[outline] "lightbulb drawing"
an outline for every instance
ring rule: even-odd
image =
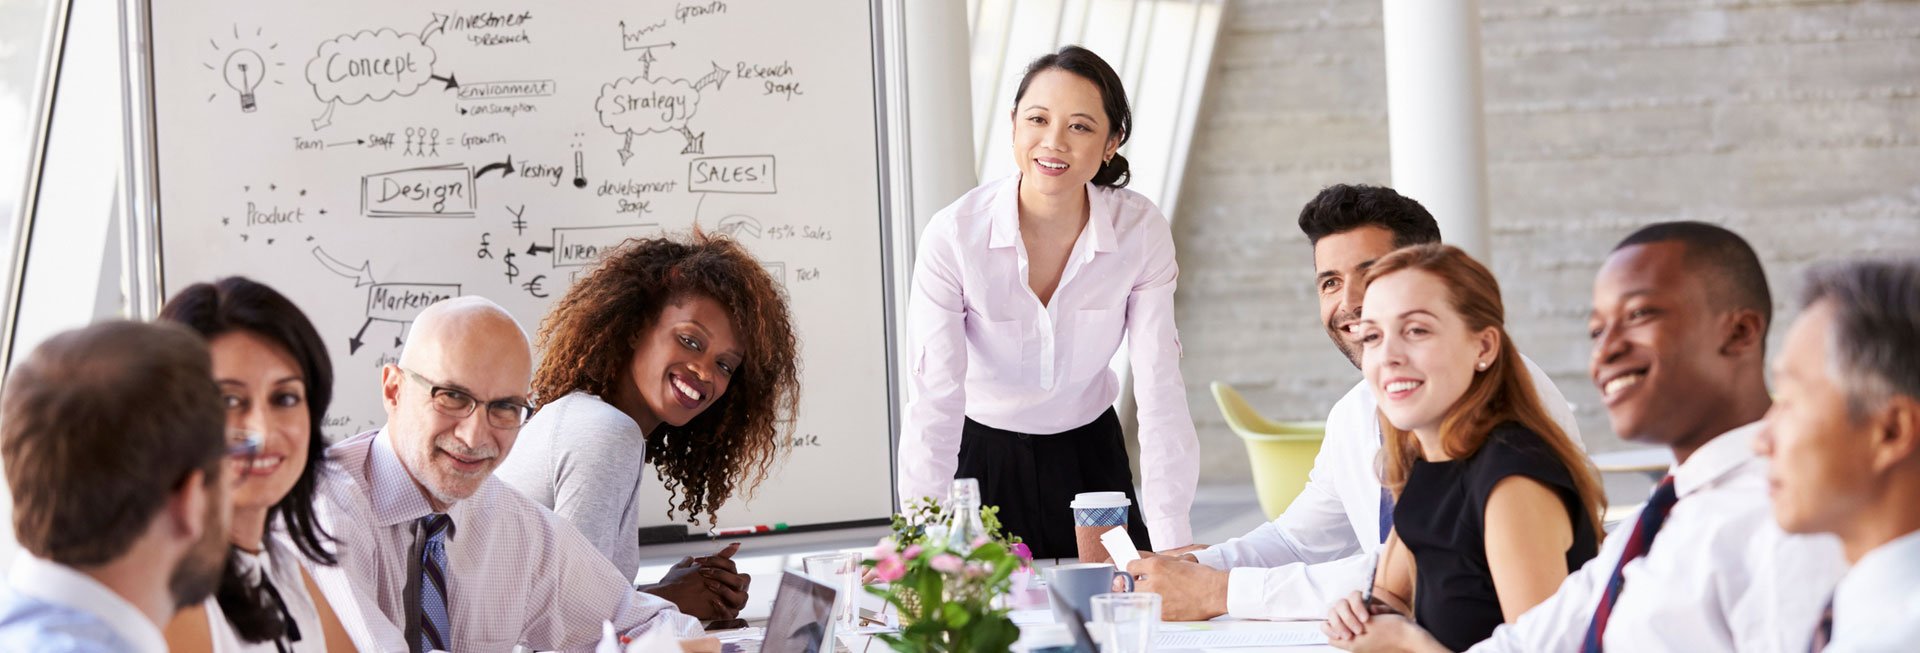
[[[245,112],[254,112],[257,107],[255,96],[255,90],[264,79],[266,65],[261,56],[251,49],[240,49],[233,52],[226,60],[223,71],[223,76],[228,86],[240,94],[240,107]]]

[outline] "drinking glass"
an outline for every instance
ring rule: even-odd
[[[833,642],[833,632],[847,633],[856,630],[859,625],[858,614],[862,555],[858,551],[810,556],[803,558],[803,570],[809,576],[834,588],[836,593],[832,623],[826,642]]]
[[[1095,637],[1103,642],[1102,653],[1147,653],[1153,650],[1155,632],[1161,616],[1161,598],[1158,594],[1130,592],[1126,593],[1111,593],[1096,595],[1091,599],[1093,629],[1101,634]]]

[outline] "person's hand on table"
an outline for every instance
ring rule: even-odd
[[[659,583],[639,588],[645,592],[658,596],[675,604],[680,611],[701,621],[730,620],[737,618],[739,611],[745,606],[750,575],[738,573],[731,558],[739,549],[739,543],[734,543],[712,556],[689,557],[672,566]]]
[[[1191,554],[1192,552],[1209,548],[1209,545],[1203,544],[1192,544],[1187,546],[1175,548],[1159,552],[1155,555],[1174,557],[1179,557],[1191,561],[1197,562],[1197,558]],[[1142,557],[1149,555],[1143,551]]]
[[[1385,604],[1377,601],[1366,604],[1360,592],[1353,592],[1347,597],[1335,602],[1322,629],[1329,639],[1329,644],[1339,649],[1363,653],[1382,652],[1407,652],[1420,653],[1449,651],[1420,627]]]
[[[1162,619],[1166,621],[1200,621],[1227,614],[1227,600],[1228,572],[1214,569],[1186,559],[1142,552],[1144,557],[1128,565],[1127,572],[1135,577],[1135,592],[1158,593],[1162,598]]]

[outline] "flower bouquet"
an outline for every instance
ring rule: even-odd
[[[892,535],[881,540],[863,565],[871,568],[873,576],[888,586],[868,585],[867,591],[883,598],[899,612],[901,631],[877,636],[894,650],[903,652],[1004,653],[1019,638],[1019,630],[1008,616],[1009,609],[995,606],[995,599],[1008,593],[1015,571],[1029,567],[1031,553],[1018,537],[1002,534],[995,506],[979,510],[984,534],[959,547],[950,543],[948,525],[939,502],[929,498],[908,502],[906,513],[893,516]]]

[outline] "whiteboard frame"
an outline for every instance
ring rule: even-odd
[[[65,60],[67,34],[72,12],[72,0],[54,0],[50,3],[39,60],[41,64],[35,84],[35,111],[29,133],[30,144],[26,169],[29,173],[21,192],[13,225],[5,301],[6,305],[4,330],[0,332],[0,388],[9,374],[15,361],[14,349],[21,316],[21,307],[39,202],[46,174],[47,152],[50,140],[61,71]]]
[[[910,200],[910,168],[905,154],[896,150],[904,147],[905,97],[896,89],[904,89],[903,35],[899,18],[904,0],[867,0],[872,53],[876,154],[879,225],[881,296],[889,460],[886,470],[891,506],[898,506],[897,461],[903,406],[899,332],[913,253],[911,212],[902,203]],[[165,299],[164,252],[159,239],[161,222],[159,172],[152,44],[152,0],[120,0],[122,43],[126,44],[122,72],[126,93],[126,155],[122,187],[125,291],[130,318],[148,320],[156,317]],[[891,513],[857,520],[795,526],[788,532],[801,533],[848,529],[866,529],[890,523]],[[781,533],[748,536],[778,542]],[[689,533],[688,542],[710,540],[706,535]],[[669,545],[642,546],[648,551]],[[904,246],[896,232],[905,231]]]

